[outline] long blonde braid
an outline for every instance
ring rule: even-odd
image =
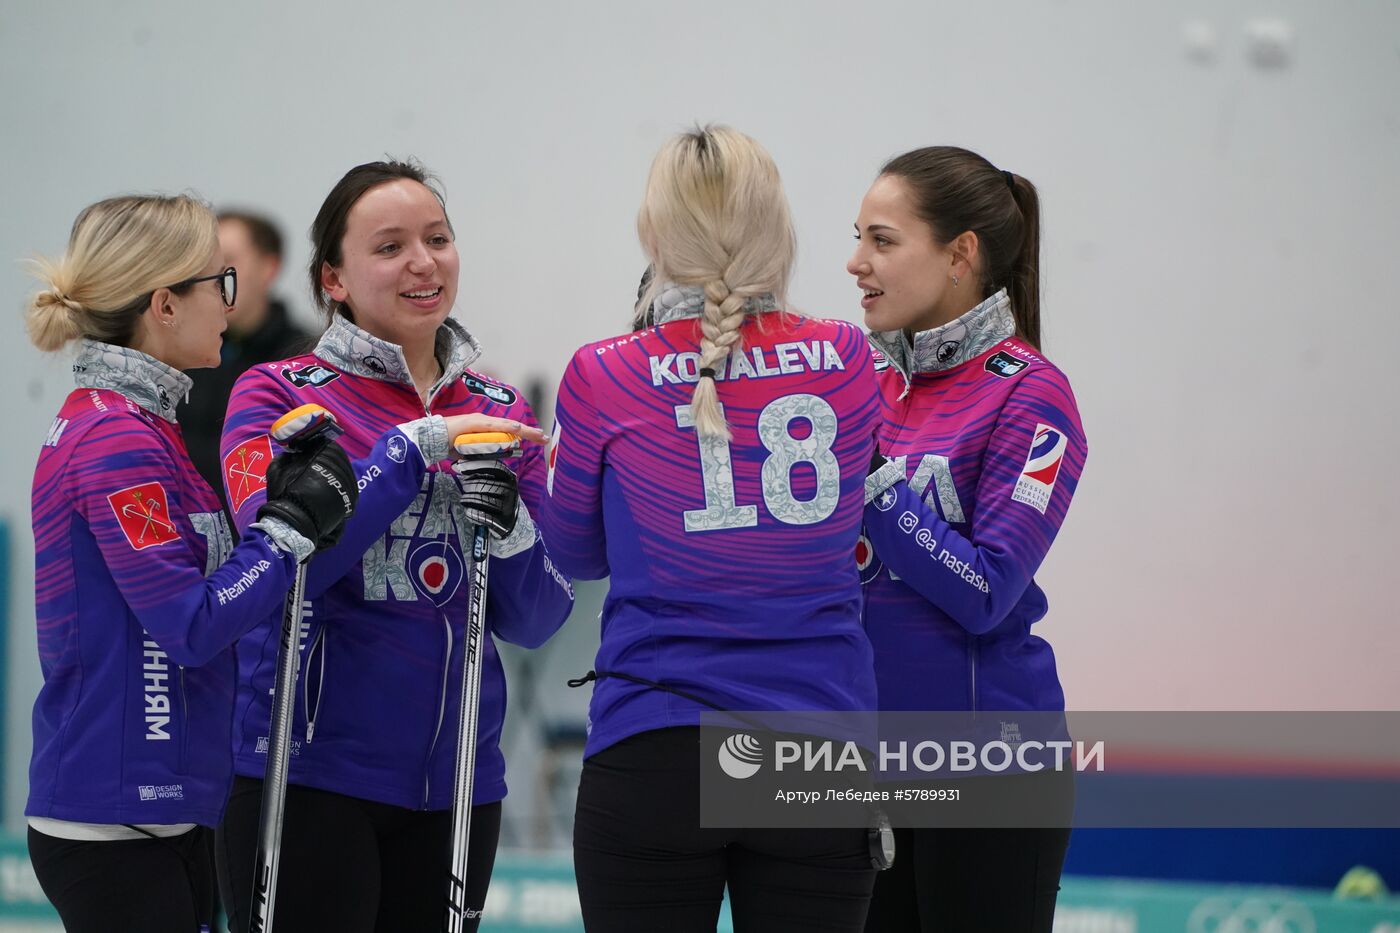
[[[691,399],[692,421],[701,436],[730,437],[719,400],[715,377],[721,375],[730,353],[740,341],[742,325],[751,308],[750,299],[769,294],[782,307],[795,254],[795,238],[779,174],[769,154],[752,138],[727,127],[702,127],[669,140],[654,160],[638,222],[639,236],[656,272],[640,304],[647,307],[664,284],[702,286],[705,298],[698,368],[702,372]]]

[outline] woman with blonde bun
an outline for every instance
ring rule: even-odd
[[[875,874],[865,828],[707,829],[700,824],[701,717],[707,710],[858,711],[876,707],[871,649],[861,625],[859,579],[851,557],[859,535],[864,483],[879,422],[877,384],[865,336],[854,325],[796,314],[785,303],[796,248],[786,198],[772,158],[756,141],[727,127],[708,127],[673,137],[653,161],[637,228],[654,273],[638,302],[638,332],[584,346],[573,356],[560,385],[543,523],[546,539],[559,567],[579,578],[612,577],[606,602],[574,832],[575,864],[585,925],[589,931],[713,931],[727,888],[736,931],[861,931]]]
[[[354,502],[355,479],[344,452],[335,444],[282,459],[288,488],[235,546],[218,500],[191,464],[175,421],[175,406],[191,383],[180,370],[217,365],[226,313],[236,299],[237,271],[223,264],[211,210],[192,197],[126,196],[95,203],[77,216],[64,257],[36,263],[43,287],[31,300],[25,322],[33,344],[48,352],[79,344],[73,366],[76,384],[54,420],[39,455],[33,488],[38,646],[44,682],[35,703],[27,817],[29,850],[37,877],[70,932],[186,933],[211,927],[213,882],[210,835],[224,808],[233,771],[230,738],[235,672],[232,644],[284,601],[298,561],[336,540]]]

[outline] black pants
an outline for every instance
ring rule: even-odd
[[[288,785],[274,916],[275,928],[284,931],[332,930],[342,933],[439,933],[444,919],[450,853],[451,811],[416,811],[295,785]],[[219,886],[233,933],[246,932],[257,846],[263,781],[237,776],[216,844]],[[473,808],[468,858],[467,905],[478,913],[467,929],[476,929],[489,885],[500,826],[501,806],[498,802]]]
[[[893,868],[879,874],[865,930],[873,933],[1051,933],[1059,882],[1070,835],[1070,829],[1009,829],[899,828],[895,830],[897,855]]]
[[[209,861],[208,828],[199,827],[177,837],[116,841],[77,841],[61,839],[28,829],[28,845],[31,861],[43,891],[56,908],[67,933],[192,933],[213,928],[213,868]]]
[[[649,933],[687,933],[714,930],[727,883],[736,933],[803,933],[862,930],[876,871],[870,866],[866,829],[701,829],[699,823],[699,728],[679,726],[635,735],[587,759],[581,775],[574,829],[574,860],[585,926],[590,933],[645,931]]]

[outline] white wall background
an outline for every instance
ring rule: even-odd
[[[306,310],[304,231],[327,190],[349,166],[387,154],[417,156],[444,178],[464,264],[459,316],[486,344],[489,367],[512,381],[555,380],[576,345],[624,329],[642,264],[632,224],[650,156],[667,135],[698,119],[728,122],[764,141],[783,170],[801,238],[795,303],[808,312],[859,320],[856,289],[844,269],[857,202],[884,158],[921,144],[963,144],[1038,183],[1044,202],[1047,351],[1073,378],[1092,450],[1068,524],[1040,577],[1052,601],[1042,632],[1056,645],[1073,709],[1400,709],[1400,619],[1390,586],[1397,573],[1397,301],[1391,280],[1400,233],[1400,9],[1395,2],[1022,0],[993,3],[712,0],[708,2],[313,3],[6,0],[0,11],[0,294],[0,340],[13,348],[0,372],[9,453],[0,459],[0,514],[14,530],[5,715],[9,749],[4,814],[16,826],[25,791],[29,707],[39,679],[34,650],[29,490],[35,455],[70,381],[65,362],[28,348],[19,311],[31,287],[19,259],[62,250],[72,218],[88,202],[122,191],[193,189],[217,204],[262,207],[284,222],[293,246],[284,288]],[[1269,69],[1251,63],[1246,25],[1257,18],[1284,20],[1294,32],[1287,64]],[[1192,59],[1183,33],[1192,21],[1216,34],[1215,55]]]

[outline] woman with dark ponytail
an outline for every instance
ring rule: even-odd
[[[873,551],[861,571],[882,711],[992,711],[992,721],[1035,719],[1033,712],[1062,712],[1064,700],[1050,646],[1030,630],[1046,613],[1047,600],[1033,578],[1062,523],[1084,464],[1087,446],[1068,379],[1041,354],[1039,310],[1039,200],[1034,184],[962,148],[932,147],[905,153],[886,164],[862,202],[856,225],[857,247],[847,266],[863,293],[861,304],[875,346],[885,415],[876,459],[868,482],[865,533]],[[896,828],[896,865],[877,879],[867,931],[1050,931],[1069,829]],[[1055,774],[987,778],[999,782],[1037,781],[1036,790],[1067,791],[1065,779]]]

